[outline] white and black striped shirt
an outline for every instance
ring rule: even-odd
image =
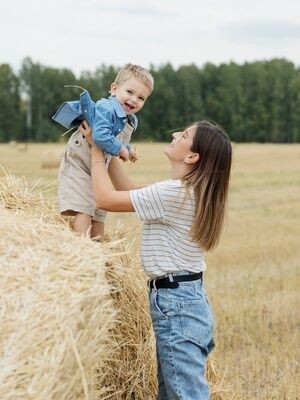
[[[142,263],[146,274],[152,277],[157,276],[164,275],[171,272],[180,272],[181,270],[195,272],[205,271],[206,267],[204,259],[204,254],[198,244],[191,239],[190,232],[195,214],[195,205],[192,191],[187,193],[180,180],[169,180],[160,182],[147,187],[130,191],[130,196],[134,209],[142,221],[144,221],[141,247],[141,253]]]

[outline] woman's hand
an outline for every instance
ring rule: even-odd
[[[136,149],[135,147],[133,148],[131,148],[129,152],[129,160],[134,163],[137,161],[138,161],[139,157]]]
[[[85,120],[83,120],[80,125],[79,128],[79,129],[81,133],[85,138],[89,144],[90,145],[92,146],[93,145],[92,134],[92,130],[88,124],[89,123]]]
[[[121,149],[119,153],[119,158],[124,162],[128,161],[129,157],[129,152],[127,148],[123,145],[121,148]]]

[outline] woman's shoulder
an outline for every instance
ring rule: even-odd
[[[182,181],[183,180],[177,179],[167,179],[169,180],[162,181],[157,183],[158,187],[162,194],[166,194],[167,198],[171,199],[172,198],[176,198],[177,200],[182,199],[180,200],[185,200],[190,199],[188,200],[193,201],[194,197],[194,192],[192,188],[187,188]]]
[[[166,179],[168,180],[161,181],[157,183],[156,184],[159,189],[159,190],[168,192],[169,194],[174,193],[174,197],[175,196],[180,193],[185,191],[182,181],[177,179],[176,180],[172,179]]]
[[[166,180],[158,182],[157,184],[162,186],[178,188],[182,188],[183,186],[183,184],[181,180],[177,179],[171,179],[171,178]]]

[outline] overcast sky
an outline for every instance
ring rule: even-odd
[[[101,63],[119,66],[127,62],[139,63],[146,67],[153,63],[156,67],[169,61],[176,67],[180,65],[194,63],[200,67],[206,62],[218,63],[234,61],[240,63],[283,56],[300,66],[300,0],[259,0],[245,1],[239,0],[100,0],[0,0],[1,21],[0,28],[0,63],[8,63],[17,71],[25,57],[30,56],[34,62],[59,68],[66,67],[78,74],[83,70],[94,71]]]

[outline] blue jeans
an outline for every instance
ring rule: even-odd
[[[180,282],[177,289],[153,288],[150,292],[150,311],[156,339],[158,389],[158,400],[206,400],[210,399],[208,386],[205,376],[205,367],[207,356],[214,346],[213,337],[213,315],[201,280],[185,282]]]

